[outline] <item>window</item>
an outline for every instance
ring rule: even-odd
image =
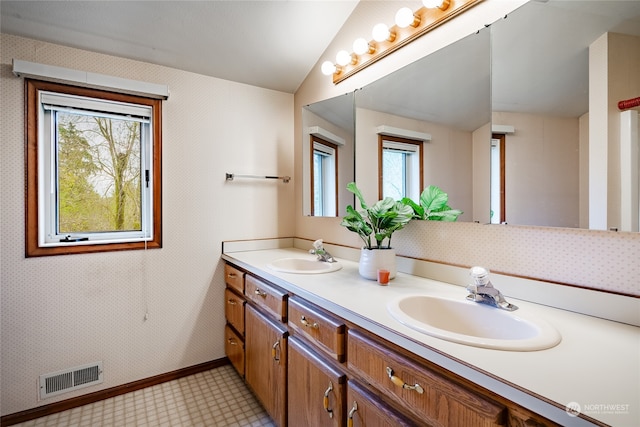
[[[311,216],[337,216],[337,170],[338,154],[337,145],[316,136],[312,135],[311,140],[313,161],[312,162],[312,196]]]
[[[379,135],[380,159],[380,171],[379,194],[380,199],[387,197],[391,197],[397,200],[408,197],[416,201],[418,200],[423,186],[423,174],[422,141],[418,141],[404,138],[389,136]]]
[[[161,101],[138,96],[120,94],[26,79],[27,110],[26,173],[27,185],[26,256],[38,256],[161,247]]]
[[[506,223],[505,198],[505,147],[506,135],[502,134],[493,134],[491,142],[491,182],[490,205],[491,203],[490,222],[493,224],[499,224]]]

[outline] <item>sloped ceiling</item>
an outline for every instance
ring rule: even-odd
[[[311,70],[357,4],[358,0],[240,1],[4,1],[0,2],[1,32],[34,39],[152,63],[275,90],[294,93]]]

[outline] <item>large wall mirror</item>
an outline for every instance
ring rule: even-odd
[[[617,101],[640,96],[640,2],[626,1],[590,1],[569,1],[529,2],[492,25],[492,123],[496,132],[492,146],[495,156],[492,167],[498,178],[502,172],[502,197],[498,179],[494,180],[492,202],[497,202],[492,222],[506,222],[510,224],[588,228],[595,215],[594,208],[603,208],[608,218],[607,225],[598,228],[620,228],[620,187],[629,187],[627,197],[635,200],[635,230],[638,226],[637,128],[635,146],[635,171],[627,171],[626,176],[620,176],[620,113],[617,108]],[[594,147],[603,146],[604,159],[594,155]],[[596,130],[609,128],[609,132],[593,134],[594,125]],[[610,37],[604,46],[601,37]],[[604,191],[593,186],[604,185]],[[597,54],[604,49],[604,55]]]
[[[343,215],[348,204],[353,204],[353,195],[346,190],[346,184],[355,180],[354,161],[354,97],[353,92],[340,96],[305,106],[302,111],[303,145],[303,214],[307,216],[339,216]]]
[[[379,80],[356,91],[356,175],[358,184],[367,200],[378,200],[381,194],[379,181],[381,142],[388,136],[423,141],[421,154],[423,162],[422,187],[436,185],[449,194],[449,205],[464,212],[457,220],[489,222],[489,163],[491,131],[490,76],[490,29],[484,29],[425,57]]]
[[[623,130],[617,101],[640,96],[640,1],[549,0],[545,2],[531,1],[491,25],[350,94],[304,107],[303,129],[313,128],[316,123],[329,123],[337,133],[342,129],[354,138],[355,179],[367,200],[377,200],[379,196],[379,153],[380,135],[404,132],[429,136],[423,143],[423,186],[436,185],[448,193],[451,207],[465,211],[458,221],[558,227],[574,227],[636,231],[640,225],[640,180],[638,170],[638,107],[630,112],[631,128]],[[309,216],[311,209],[311,147],[307,133],[304,138],[304,213]],[[344,215],[344,206],[337,206],[337,216]],[[347,193],[344,204],[353,203],[353,198]],[[341,191],[349,178],[338,183]],[[347,119],[341,125],[337,116]],[[355,102],[355,108],[345,108]]]

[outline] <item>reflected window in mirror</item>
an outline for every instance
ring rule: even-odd
[[[397,201],[405,197],[418,201],[423,185],[423,141],[391,136],[379,135],[379,198],[391,197]]]
[[[313,196],[311,210],[313,216],[337,216],[337,193],[338,148],[337,145],[316,136],[311,135],[311,140],[312,164],[311,183]]]
[[[493,134],[491,144],[491,224],[501,224],[506,223],[506,217],[505,182],[505,146],[506,136],[503,134]]]

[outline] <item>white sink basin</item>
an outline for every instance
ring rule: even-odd
[[[280,258],[266,265],[269,268],[276,271],[288,273],[303,274],[316,274],[333,272],[341,269],[342,265],[338,262],[334,262],[332,263],[319,261],[315,259],[295,258]]]
[[[464,299],[457,300],[421,295],[413,295],[399,298],[388,303],[387,307],[392,317],[410,328],[431,336],[458,343],[479,347],[504,350],[521,351],[541,350],[553,347],[562,340],[558,331],[544,320],[528,316],[520,309],[514,312],[509,312],[498,308]]]

